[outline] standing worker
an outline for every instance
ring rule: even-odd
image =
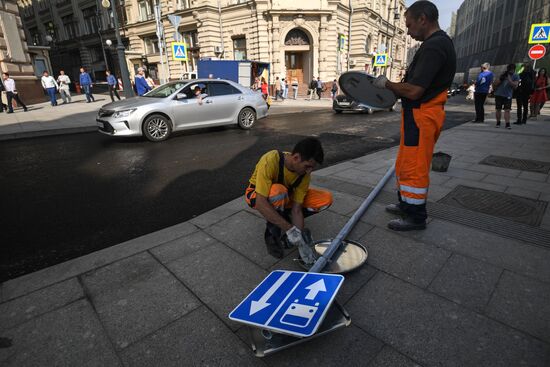
[[[298,248],[303,261],[307,264],[313,264],[312,251],[308,246],[308,235],[304,233],[304,217],[317,213],[329,207],[332,203],[332,196],[330,192],[309,188],[312,171],[317,164],[323,164],[324,154],[320,141],[315,138],[306,138],[298,142],[291,153],[285,153],[275,150],[266,153],[260,158],[250,179],[245,194],[245,200],[250,207],[258,210],[267,222],[264,237],[268,253],[275,257],[280,258],[284,256],[283,248],[289,245]]]
[[[117,90],[117,80],[114,75],[113,76],[109,70],[106,71],[106,72],[108,88],[109,88],[110,97],[113,103],[114,102],[115,102],[114,96],[116,96],[118,100],[121,100]]]
[[[62,98],[63,102],[62,104],[71,103],[71,95],[69,87],[69,85],[71,82],[69,76],[65,74],[64,70],[60,70],[60,74],[57,79],[57,82],[59,86],[59,91]]]
[[[49,75],[48,71],[44,71],[41,79],[41,83],[43,88],[47,93],[50,99],[51,106],[57,106],[57,101],[56,96],[57,90],[59,87],[53,76]]]
[[[487,63],[483,63],[481,66],[481,71],[477,78],[475,85],[474,102],[475,106],[476,116],[474,122],[480,123],[484,123],[484,105],[492,83],[493,81],[493,73],[489,69],[491,64]]]
[[[411,5],[405,13],[408,33],[412,38],[423,42],[408,69],[403,82],[399,83],[390,82],[384,75],[380,76],[372,83],[379,88],[388,88],[402,99],[401,139],[395,167],[399,203],[387,206],[386,210],[394,214],[401,215],[403,218],[391,220],[387,225],[391,230],[402,231],[425,229],[427,216],[426,205],[429,183],[429,172],[434,148],[445,119],[444,105],[447,100],[447,90],[454,78],[456,67],[456,54],[452,41],[446,33],[439,28],[437,7],[429,1],[417,1]]]

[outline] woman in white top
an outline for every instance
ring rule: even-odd
[[[59,91],[61,96],[63,100],[63,104],[67,103],[71,103],[71,96],[69,88],[70,80],[69,76],[65,75],[65,74],[64,70],[60,70],[60,74],[57,79],[57,82],[59,86]]]

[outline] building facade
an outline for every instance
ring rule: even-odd
[[[35,74],[33,63],[34,59],[40,59],[45,63],[49,63],[48,54],[48,48],[39,48],[28,46],[19,14],[19,9],[15,0],[3,0],[0,4],[0,68],[2,72],[7,72],[16,82],[17,89],[22,94],[22,99],[30,103],[41,100],[43,96],[42,88],[38,79]]]
[[[457,72],[462,73],[465,82],[478,75],[481,63],[488,62],[492,65],[500,66],[495,70],[498,71],[505,64],[531,61],[528,57],[528,50],[532,45],[528,44],[528,40],[531,24],[550,22],[550,3],[546,0],[465,0],[457,11],[456,28],[454,40],[457,53]],[[548,57],[537,62],[537,66],[548,66]]]
[[[403,0],[356,0],[352,1],[326,0],[319,1],[305,0],[298,4],[294,1],[263,1],[215,0],[195,1],[191,0],[161,1],[161,14],[175,14],[183,17],[177,31],[167,20],[163,21],[167,45],[174,41],[174,32],[179,32],[189,47],[189,61],[184,63],[172,60],[170,47],[165,50],[168,62],[162,71],[153,11],[155,0],[130,0],[125,3],[128,22],[127,29],[131,50],[138,53],[129,57],[134,69],[145,62],[147,67],[160,75],[167,75],[171,78],[178,78],[184,73],[194,71],[200,58],[245,59],[270,63],[271,81],[276,76],[298,80],[299,84],[307,84],[314,76],[326,81],[335,79],[341,73],[347,70],[365,70],[378,73],[385,72],[394,80],[405,71],[405,28],[404,17],[405,5]],[[372,66],[374,54],[378,48],[386,48],[392,58],[391,66],[386,70],[375,70]]]
[[[27,40],[30,47],[50,47],[51,65],[35,64],[35,70],[38,75],[45,69],[56,75],[62,68],[74,81],[78,76],[81,65],[86,68],[95,80],[105,80],[105,70],[112,69],[118,72],[119,68],[115,47],[106,45],[107,40],[111,40],[115,45],[112,11],[101,6],[100,0],[17,0]],[[119,18],[122,23],[124,18]],[[118,15],[124,15],[123,11]],[[128,38],[122,38],[127,42]]]

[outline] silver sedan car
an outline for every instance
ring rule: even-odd
[[[162,141],[168,138],[173,131],[221,125],[236,124],[243,129],[250,129],[258,119],[266,117],[268,108],[260,93],[251,90],[231,81],[225,80],[198,79],[194,80],[185,80],[166,83],[142,96],[106,104],[99,110],[96,120],[100,132],[113,136],[144,136],[149,140],[155,142]]]

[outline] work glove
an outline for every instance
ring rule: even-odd
[[[295,226],[292,227],[292,228],[287,231],[286,230],[287,239],[290,245],[294,246],[292,247],[297,247],[305,243],[302,235],[302,231]]]
[[[304,243],[298,247],[299,254],[302,260],[306,266],[310,266],[314,264],[316,260],[314,249],[313,240],[309,229],[305,228],[302,232],[303,241]]]
[[[374,86],[381,89],[386,88],[386,83],[388,80],[386,76],[381,75],[377,77],[372,83]]]

